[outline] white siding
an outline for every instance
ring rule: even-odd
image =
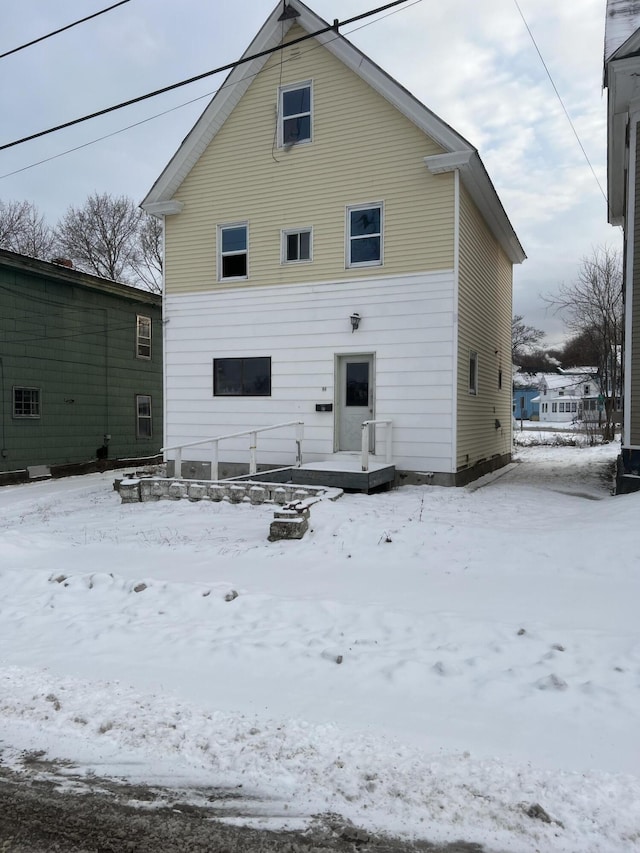
[[[402,470],[454,472],[450,432],[453,430],[453,271],[341,282],[319,282],[297,287],[265,286],[257,290],[226,288],[201,294],[168,295],[166,301],[167,414],[166,414],[167,446],[290,420],[303,420],[305,424],[304,458],[308,462],[330,458],[334,450],[334,416],[335,416],[334,367],[336,354],[375,353],[376,418],[390,418],[394,423],[394,463]],[[270,397],[213,397],[213,358],[243,356],[270,356],[272,360],[272,393]],[[258,439],[258,463],[278,465],[293,462],[293,431],[266,433]],[[233,440],[220,445],[220,460],[224,462],[247,462],[248,438]],[[205,447],[185,450],[185,457],[196,461],[209,461],[209,451]],[[356,310],[363,317],[359,331],[351,332],[349,317]],[[334,403],[334,413],[316,413],[315,403]]]

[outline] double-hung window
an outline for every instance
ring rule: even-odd
[[[351,206],[347,208],[347,267],[382,265],[383,259],[383,211],[382,204],[372,204],[364,206]]]
[[[137,315],[136,326],[136,358],[151,359],[151,354],[152,321],[150,317],[141,315]]]
[[[310,262],[312,258],[312,233],[311,228],[303,228],[305,229],[287,230],[282,232],[282,263]]]
[[[147,439],[152,438],[152,399],[150,395],[136,395],[136,433],[138,438]]]
[[[218,280],[237,279],[246,279],[248,275],[248,226],[245,222],[218,226]]]
[[[312,91],[311,80],[306,82],[289,85],[281,88],[279,95],[279,145],[286,148],[294,145],[312,141]]]

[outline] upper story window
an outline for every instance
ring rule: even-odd
[[[305,82],[280,88],[280,95],[279,114],[280,120],[278,129],[280,146],[285,147],[312,141],[312,90],[311,81]]]
[[[40,389],[31,387],[13,387],[13,418],[40,418]]]
[[[382,224],[383,216],[382,204],[374,204],[365,206],[352,206],[347,208],[347,267],[381,265],[383,256]]]
[[[246,279],[248,275],[248,226],[245,222],[227,225],[218,226],[218,280],[235,279]]]
[[[152,321],[150,317],[141,315],[137,315],[136,324],[136,358],[151,359],[151,354]]]
[[[589,395],[590,393],[590,386],[589,384],[585,384],[584,389],[584,393],[585,395]]]
[[[311,228],[282,231],[282,263],[310,262],[312,258],[312,231]]]

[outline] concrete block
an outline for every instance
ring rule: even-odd
[[[199,501],[208,498],[207,490],[207,486],[200,483],[188,484],[188,496],[189,500],[194,501]]]
[[[173,500],[179,500],[187,497],[187,484],[180,482],[172,482],[169,487],[169,498]]]
[[[216,502],[222,501],[226,496],[226,492],[225,487],[218,484],[213,484],[208,487],[208,491],[210,500]]]
[[[288,518],[275,519],[271,523],[270,528],[269,541],[302,539],[308,528],[308,520],[302,517]]]
[[[233,485],[229,487],[229,498],[232,503],[239,503],[243,501],[246,496],[247,492],[246,487],[241,485]]]
[[[281,486],[273,490],[272,494],[272,498],[274,503],[282,505],[286,504],[288,502],[287,493],[285,488]]]
[[[124,503],[140,502],[140,480],[123,480],[120,484],[119,493],[121,498],[121,502]]]
[[[170,481],[166,480],[156,480],[151,482],[150,487],[151,496],[158,500],[163,498],[167,499],[169,496]]]
[[[249,499],[252,505],[263,504],[267,500],[269,495],[268,491],[265,487],[259,486],[254,486],[249,487]]]

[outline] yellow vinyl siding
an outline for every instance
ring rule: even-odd
[[[453,268],[454,183],[452,174],[431,176],[422,158],[443,152],[441,148],[326,49],[311,41],[271,57],[177,191],[175,198],[184,204],[183,212],[166,218],[166,284],[168,293],[192,292],[221,286],[216,277],[216,225],[243,220],[249,223],[249,279],[237,286],[322,281]],[[384,265],[345,270],[345,207],[351,204],[384,202]],[[313,141],[284,151],[276,145],[276,111],[279,86],[311,79],[313,87]],[[313,263],[305,265],[280,265],[280,230],[313,225]],[[293,27],[289,37],[294,38],[302,32]]]
[[[511,381],[512,265],[484,222],[462,184],[460,189],[458,349],[457,469],[461,470],[484,460],[509,453],[511,449],[512,396]],[[469,351],[478,352],[478,392],[476,396],[469,394]],[[498,391],[498,372],[502,369],[502,388]],[[501,423],[500,429],[495,427],[496,419]]]

